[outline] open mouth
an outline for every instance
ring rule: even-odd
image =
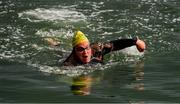
[[[87,58],[89,56],[83,56],[83,58]]]

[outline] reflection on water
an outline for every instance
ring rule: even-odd
[[[91,93],[91,86],[96,87],[96,85],[97,84],[101,84],[105,82],[106,82],[107,85],[104,85],[104,87],[112,87],[113,84],[116,84],[112,82],[118,82],[123,83],[119,85],[122,86],[126,85],[125,89],[134,89],[136,91],[143,91],[145,90],[144,79],[144,63],[143,61],[139,61],[135,63],[134,62],[133,68],[134,72],[133,70],[132,73],[130,73],[130,75],[124,75],[121,73],[122,75],[118,77],[119,76],[114,76],[110,75],[111,74],[115,73],[110,71],[109,75],[111,76],[108,76],[103,72],[98,73],[98,75],[95,74],[97,74],[96,71],[85,75],[84,74],[73,77],[72,78],[71,90],[73,94],[78,95],[90,95]],[[131,80],[131,77],[134,79],[135,80]],[[126,79],[125,81],[125,78],[128,78],[128,80]],[[129,76],[132,75],[134,75],[133,76]],[[95,84],[93,83],[97,83]],[[93,75],[90,75],[91,74]],[[131,83],[128,83],[129,82]]]
[[[144,62],[137,62],[135,66],[135,72],[134,70],[135,77],[137,81],[139,80],[143,80],[144,76]]]
[[[82,76],[75,77],[73,78],[73,82],[71,88],[72,93],[76,95],[89,95],[91,91],[91,89],[92,77],[88,75],[80,75]]]
[[[135,91],[137,91],[138,94],[134,96],[136,99],[136,96],[141,96],[142,93],[140,92],[144,92],[146,89],[145,90],[145,85],[143,79],[144,81],[144,62],[143,61],[139,61],[137,62],[136,62],[133,68],[134,69],[133,76],[135,80],[136,81],[133,81],[129,86],[128,84],[127,88],[132,89]],[[132,104],[136,103],[137,104],[145,104],[146,100],[144,99],[138,99],[140,100],[134,99],[129,100],[129,103]]]
[[[141,91],[145,90],[144,86],[144,82],[143,84],[142,81],[144,78],[144,62],[137,62],[135,66],[134,74],[135,80],[136,78],[137,83],[136,83],[134,88],[137,90]]]

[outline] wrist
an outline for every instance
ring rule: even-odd
[[[138,39],[139,38],[135,37],[131,40],[133,40],[133,44],[136,45],[136,43]]]

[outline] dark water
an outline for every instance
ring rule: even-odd
[[[180,73],[179,69],[180,63],[180,23],[180,0],[104,0],[99,1],[95,0],[1,0],[0,3],[0,84],[0,102],[3,103],[9,102],[16,103],[42,103],[49,102],[53,103],[58,102],[102,102],[147,103],[180,103],[180,85],[179,81],[180,77]],[[113,39],[138,36],[145,41],[147,45],[147,49],[144,54],[138,53],[135,47],[132,47],[122,51],[113,53],[106,56],[105,65],[70,67],[66,68],[61,66],[60,64],[69,54],[71,50],[71,38],[75,29],[79,29],[86,33],[91,42],[113,40]],[[60,46],[50,46],[46,41],[47,38],[55,38],[61,42]],[[78,91],[83,90],[83,87],[90,94],[86,96],[72,94]],[[79,82],[85,84],[82,86],[76,86]],[[84,77],[80,75],[85,74]]]

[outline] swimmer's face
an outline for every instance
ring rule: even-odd
[[[86,64],[90,62],[91,60],[92,51],[90,46],[89,42],[85,42],[81,43],[76,46],[75,47],[75,51],[77,56],[80,60],[82,63]]]

